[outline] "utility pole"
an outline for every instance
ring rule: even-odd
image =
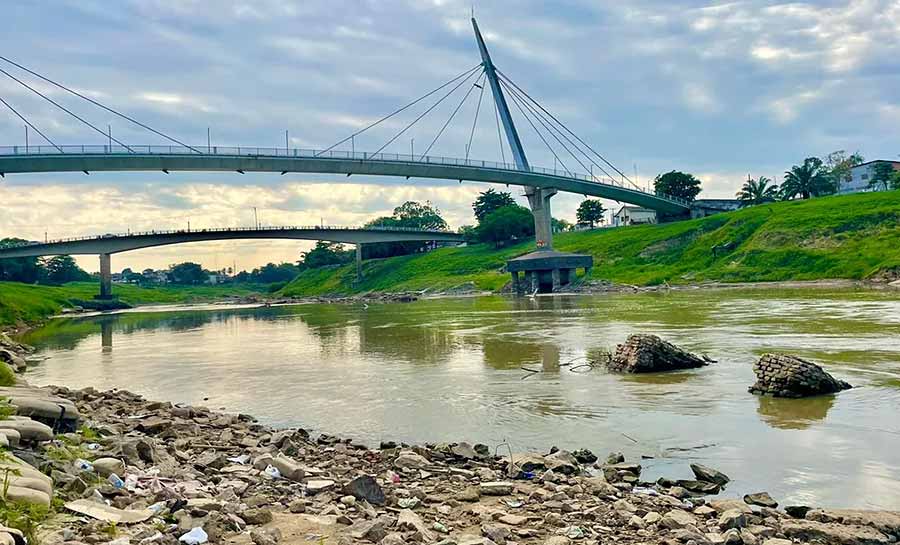
[[[254,206],[253,208],[255,221],[255,227],[258,231],[259,227],[259,224],[257,207]]]
[[[414,138],[411,138],[410,141],[410,146],[411,154],[410,152],[411,158],[414,158],[415,155],[414,150]]]
[[[28,152],[29,144],[29,131],[27,123],[25,126],[25,141],[26,153]]]
[[[111,125],[108,124],[108,141],[109,151],[112,152],[112,146],[111,129]]]
[[[286,154],[288,154],[289,146],[289,135],[288,130],[285,130],[285,144]]]
[[[211,151],[211,132],[209,127],[208,126],[207,133],[208,149],[208,153],[212,152]]]

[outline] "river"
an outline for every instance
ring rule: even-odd
[[[496,446],[507,441],[515,451],[586,447],[602,457],[614,450],[644,464],[644,477],[690,478],[689,462],[701,462],[733,477],[723,496],[766,490],[783,504],[900,510],[900,294],[874,291],[741,289],[518,299],[491,297],[423,300],[408,304],[304,305],[263,308],[202,307],[155,309],[86,318],[56,320],[23,338],[49,359],[27,371],[31,383],[128,389],[149,397],[249,413],[268,423],[336,434],[376,445],[381,439],[417,442],[470,441]],[[836,395],[794,401],[756,397],[746,391],[754,379],[751,365],[762,353],[780,351],[811,358],[856,387]],[[703,369],[659,375],[623,376],[582,365],[590,355],[610,350],[632,332],[649,332],[719,361]]]

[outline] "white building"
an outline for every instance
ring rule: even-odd
[[[872,191],[877,189],[870,188],[870,183],[873,173],[873,168],[876,163],[890,163],[895,171],[900,170],[900,161],[892,161],[877,160],[867,162],[851,168],[851,178],[849,182],[843,180],[838,183],[838,193],[841,194]]]
[[[612,226],[620,226],[644,224],[653,224],[657,223],[657,219],[656,212],[653,210],[631,205],[623,205],[618,211],[613,214],[612,219]]]

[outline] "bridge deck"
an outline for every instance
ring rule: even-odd
[[[268,239],[319,240],[355,244],[386,242],[431,241],[464,242],[464,236],[457,233],[397,228],[359,228],[324,226],[302,227],[280,227],[203,229],[189,230],[158,231],[91,237],[82,237],[52,241],[27,243],[0,249],[0,259],[54,255],[76,255],[111,254],[144,248],[193,242],[245,239]]]
[[[531,171],[519,170],[515,165],[479,160],[395,154],[274,148],[204,146],[193,148],[170,146],[62,146],[61,150],[48,146],[0,147],[0,174],[55,172],[138,171],[208,171],[355,174],[473,181],[532,187],[553,188],[562,191],[624,202],[663,212],[678,213],[688,210],[691,204],[681,199],[627,187],[613,180],[602,182],[596,177],[563,171],[531,167]]]

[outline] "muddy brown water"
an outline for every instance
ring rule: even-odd
[[[585,447],[602,456],[616,450],[643,464],[646,477],[689,478],[689,463],[700,461],[732,476],[724,496],[767,490],[782,503],[840,507],[900,509],[900,293],[847,290],[755,290],[751,289],[515,299],[496,297],[424,300],[409,304],[309,305],[252,309],[215,307],[148,309],[115,315],[55,320],[24,338],[49,359],[27,371],[32,383],[126,388],[149,397],[253,414],[266,423],[348,436],[373,444],[387,439],[414,442],[471,441],[496,446],[507,441],[515,451]],[[836,395],[800,400],[761,399],[746,392],[753,380],[752,363],[767,351],[782,351],[814,359],[856,388]],[[610,349],[632,332],[650,332],[719,361],[708,368],[671,374],[623,376],[581,365],[592,355]]]

